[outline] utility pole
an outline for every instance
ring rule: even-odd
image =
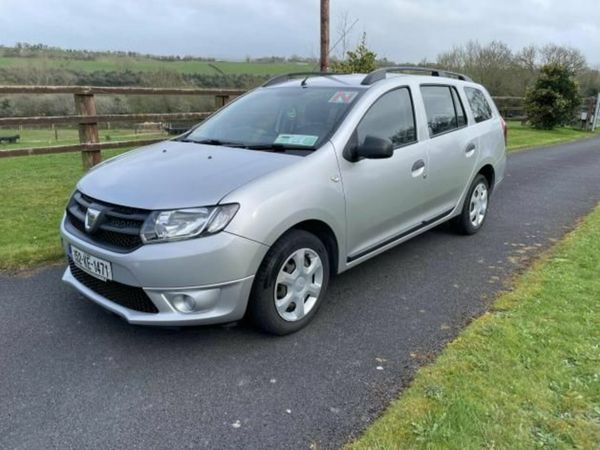
[[[330,43],[329,28],[329,0],[321,0],[320,15],[320,68],[321,72],[327,72],[329,64],[329,47]]]

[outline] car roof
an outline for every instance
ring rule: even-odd
[[[412,81],[418,79],[420,83],[443,84],[449,81],[463,83],[471,81],[441,76],[436,76],[415,74],[393,73],[386,73],[385,77],[370,84],[363,84],[365,79],[369,74],[360,73],[350,74],[338,74],[332,73],[327,75],[313,75],[295,78],[278,80],[276,78],[267,83],[262,87],[270,88],[307,86],[316,87],[332,87],[339,88],[343,87],[350,88],[368,89],[376,85],[378,81],[393,79],[395,78]]]
[[[444,69],[418,66],[393,66],[389,67],[381,67],[372,71],[367,74],[356,73],[352,74],[328,72],[303,72],[283,74],[269,80],[260,87],[281,86],[303,86],[307,86],[310,80],[310,86],[343,87],[339,85],[355,87],[363,86],[367,88],[376,84],[381,81],[398,77],[405,79],[409,77],[413,79],[418,76],[421,80],[427,77],[431,83],[437,83],[441,78],[461,81],[472,82],[471,78],[461,73],[452,72]]]

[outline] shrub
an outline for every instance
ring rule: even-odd
[[[346,60],[339,62],[334,62],[332,65],[332,72],[351,73],[368,73],[376,69],[376,61],[377,55],[367,47],[366,40],[366,33],[363,33],[362,39],[354,51],[348,51]]]
[[[529,122],[534,128],[545,129],[552,129],[558,126],[566,125],[572,122],[581,103],[581,98],[579,94],[577,84],[573,79],[573,73],[565,66],[554,64],[550,64],[542,67],[538,78],[533,86],[527,91],[525,99],[525,107]]]

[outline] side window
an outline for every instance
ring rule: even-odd
[[[479,89],[466,87],[465,92],[476,122],[478,123],[492,118],[492,110],[484,94]]]
[[[459,128],[459,123],[454,104],[453,93],[450,87],[441,85],[437,86],[421,86],[421,90],[425,107],[427,118],[430,137]]]
[[[400,88],[389,92],[380,97],[370,108],[361,121],[356,130],[356,138],[359,145],[363,143],[367,135],[390,140],[396,148],[416,141],[416,131],[412,100],[408,88]]]
[[[451,90],[456,112],[457,119],[457,123],[458,127],[462,127],[466,125],[467,121],[465,111],[461,100],[456,89],[457,88],[452,87]]]

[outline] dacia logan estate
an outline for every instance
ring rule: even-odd
[[[80,180],[68,204],[61,225],[62,240],[69,264],[62,279],[83,295],[134,324],[173,326],[234,322],[248,315],[262,330],[281,335],[297,331],[311,321],[324,300],[330,278],[446,221],[451,221],[459,232],[468,235],[478,232],[486,221],[491,195],[504,177],[506,126],[486,89],[463,75],[431,69],[395,67],[376,70],[369,74],[291,74],[278,77],[239,97],[182,136],[122,154],[95,167]]]

